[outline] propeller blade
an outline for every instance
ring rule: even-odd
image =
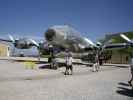
[[[39,45],[35,40],[31,39],[30,40],[35,46],[39,47]]]
[[[14,44],[15,40],[12,35],[8,34],[8,35],[10,39]]]
[[[131,41],[126,35],[122,34],[119,35],[125,40],[129,42],[131,42]]]
[[[84,38],[86,42],[87,41],[90,45],[95,46],[96,46],[90,39],[86,38]]]

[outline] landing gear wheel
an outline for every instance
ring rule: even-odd
[[[48,59],[48,63],[51,63],[52,62],[52,58],[50,56]]]

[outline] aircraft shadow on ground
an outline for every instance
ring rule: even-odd
[[[13,61],[20,62],[33,62],[37,64],[44,64],[48,62],[43,61],[38,61],[26,60],[15,60]]]
[[[124,68],[128,68],[128,66],[117,66],[115,67]]]
[[[106,64],[102,66],[114,66],[120,68],[126,68],[130,67],[126,65],[122,65],[112,64]]]
[[[52,69],[49,63],[46,63],[46,64],[39,66],[39,69]],[[58,63],[58,68],[65,67],[65,63]]]
[[[44,61],[37,61],[34,63],[39,64],[45,64],[49,62]]]
[[[116,92],[121,95],[124,95],[129,97],[133,97],[133,91],[132,87],[128,87],[130,86],[126,83],[121,82],[117,84],[121,85],[119,86],[117,91]]]

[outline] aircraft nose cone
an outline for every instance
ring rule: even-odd
[[[45,33],[45,37],[47,41],[52,41],[56,34],[54,30],[50,29],[48,29]]]

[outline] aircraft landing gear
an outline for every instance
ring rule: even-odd
[[[48,59],[48,63],[51,63],[52,61],[52,57],[49,57]]]
[[[57,64],[52,62],[50,65],[50,68],[56,70],[58,69],[58,65]]]
[[[50,69],[54,69],[57,70],[58,69],[58,65],[56,61],[56,58],[49,57],[48,59],[48,63],[50,63]]]
[[[102,59],[99,59],[99,65],[103,65],[103,63]]]

